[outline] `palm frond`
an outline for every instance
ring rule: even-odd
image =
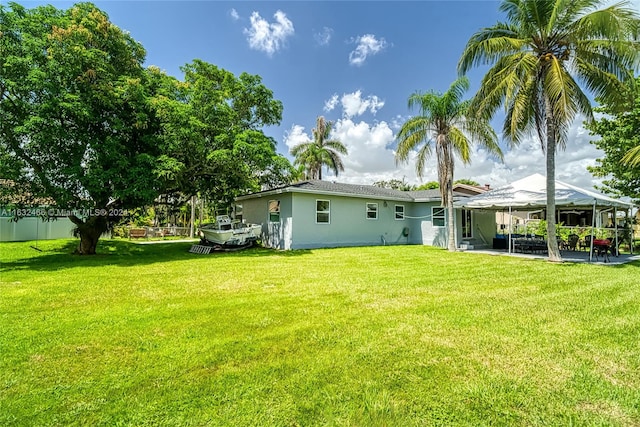
[[[624,163],[630,166],[636,166],[640,165],[640,145],[638,145],[630,150],[623,156],[622,161]]]
[[[459,128],[455,127],[451,127],[448,134],[448,139],[450,144],[453,149],[458,155],[463,164],[469,164],[471,161],[471,143],[469,139]]]
[[[481,30],[473,35],[467,44],[458,63],[458,71],[459,75],[464,75],[472,68],[481,65],[492,64],[504,56],[520,52],[528,47],[527,40],[520,37],[515,27],[507,24],[497,24],[493,27],[487,28]]]

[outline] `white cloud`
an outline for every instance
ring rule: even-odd
[[[346,116],[335,122],[331,138],[340,140],[348,148],[348,155],[343,157],[345,171],[340,173],[336,180],[340,182],[359,184],[370,184],[381,180],[404,179],[411,184],[418,184],[437,180],[437,171],[436,160],[434,156],[426,161],[423,177],[418,179],[415,169],[416,152],[412,153],[407,163],[395,165],[396,131],[394,121],[407,120],[396,115],[391,123],[384,121],[373,123],[358,121]],[[546,174],[545,165],[545,156],[535,135],[522,141],[519,146],[506,150],[503,163],[496,159],[485,150],[474,144],[471,155],[472,161],[468,166],[456,160],[455,179],[467,178],[475,180],[481,185],[490,184],[493,189],[535,173]],[[600,180],[593,177],[585,168],[589,165],[594,165],[596,159],[604,154],[588,141],[594,139],[582,126],[583,119],[579,118],[571,126],[566,150],[557,152],[556,179],[587,189],[593,189],[595,185],[602,184]],[[285,136],[285,142],[289,148],[301,142],[310,141],[310,135],[304,132],[305,127],[294,125]],[[332,176],[330,172],[325,177]]]
[[[364,64],[368,56],[376,55],[385,49],[389,45],[384,38],[377,39],[375,35],[371,34],[365,34],[365,35],[356,37],[353,42],[357,44],[356,48],[349,55],[349,62],[351,65],[360,66]]]
[[[346,117],[335,122],[330,138],[340,140],[348,148],[348,155],[343,157],[345,171],[340,173],[336,179],[341,182],[370,184],[379,180],[388,180],[405,176],[412,180],[415,176],[412,170],[414,165],[402,165],[396,168],[393,150],[389,147],[394,143],[394,133],[385,121],[372,124],[362,121],[356,122]],[[299,143],[309,141],[311,136],[304,131],[304,126],[294,125],[285,135],[285,143],[289,149]],[[325,172],[327,179],[332,176],[332,172]]]
[[[235,8],[232,8],[229,13],[231,17],[234,21],[236,21],[240,19],[240,17],[238,13]]]
[[[297,125],[293,125],[291,129],[285,133],[285,137],[284,141],[287,146],[289,150],[300,143],[307,142],[311,140],[310,136],[304,132],[304,126]]]
[[[494,188],[505,185],[534,173],[546,174],[546,166],[545,157],[537,136],[533,135],[523,141],[520,145],[505,152],[504,163],[500,163],[487,154],[485,150],[474,147],[471,164],[464,166],[457,161],[455,179],[466,178],[472,179],[482,184],[489,183]],[[594,139],[583,126],[583,118],[579,117],[572,125],[569,131],[566,149],[558,151],[556,157],[556,179],[571,184],[587,189],[593,189],[595,185],[601,185],[601,180],[592,176],[585,168],[596,164],[595,159],[602,157],[604,153],[589,142]]]
[[[325,105],[324,105],[323,109],[325,112],[329,112],[335,109],[335,108],[338,104],[339,100],[338,99],[338,95],[334,94],[329,100],[325,101]]]
[[[333,34],[333,29],[328,27],[324,27],[321,31],[314,34],[314,38],[317,43],[321,46],[325,46],[329,44]]]
[[[250,48],[265,52],[268,56],[272,56],[276,52],[283,48],[288,38],[294,34],[294,27],[292,21],[288,19],[284,12],[278,10],[274,15],[275,22],[271,23],[261,17],[259,13],[254,11],[250,18],[251,28],[245,28],[243,32],[247,37]]]
[[[375,115],[386,103],[375,95],[370,95],[364,98],[362,96],[362,92],[359,90],[351,93],[345,93],[340,98],[338,94],[333,94],[329,100],[325,101],[323,109],[324,111],[329,112],[335,109],[338,105],[339,102],[342,107],[344,116],[349,117],[358,116],[363,114],[368,111]]]

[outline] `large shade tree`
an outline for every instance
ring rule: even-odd
[[[472,105],[478,115],[491,118],[500,106],[504,106],[506,111],[503,130],[504,137],[515,145],[533,132],[537,134],[546,157],[547,201],[547,236],[556,236],[555,209],[555,162],[556,150],[565,146],[568,129],[579,113],[589,122],[592,118],[592,107],[583,87],[602,99],[615,103],[623,89],[622,81],[632,77],[631,71],[637,64],[640,47],[637,40],[639,28],[638,12],[625,2],[598,9],[605,2],[598,0],[503,0],[499,9],[506,14],[506,21],[478,31],[468,41],[458,65],[461,75],[478,65],[490,65]],[[548,238],[549,261],[560,261],[561,257],[556,239]]]
[[[273,98],[273,93],[262,82],[260,76],[244,73],[237,75],[198,59],[182,67],[185,77],[182,83],[166,76],[163,86],[163,96],[157,98],[157,113],[162,118],[164,148],[159,170],[167,192],[178,198],[187,198],[197,194],[228,206],[238,194],[281,185],[289,181],[295,172],[287,159],[276,152],[276,140],[263,134],[262,127],[280,123],[283,107],[281,102]]]
[[[152,77],[142,66],[145,56],[144,48],[130,36],[111,23],[106,15],[89,3],[78,4],[63,12],[48,5],[30,10],[11,2],[8,7],[0,6],[0,151],[4,152],[0,173],[7,183],[3,192],[5,203],[17,202],[27,204],[54,203],[59,212],[74,210],[69,215],[81,238],[78,253],[93,254],[99,237],[107,228],[110,214],[145,203],[156,195],[157,185],[154,174],[155,160],[159,154],[157,134],[159,127],[149,102]]]
[[[107,15],[89,3],[78,4],[65,11],[49,6],[28,9],[11,2],[8,7],[0,6],[0,184],[0,204],[32,206],[43,203],[55,206],[57,212],[67,212],[80,237],[79,254],[94,254],[99,237],[117,217],[109,215],[150,204],[161,194],[191,195],[201,193],[227,202],[240,192],[277,184],[286,178],[291,167],[287,159],[275,153],[275,141],[262,133],[260,126],[280,123],[282,106],[256,76],[243,74],[239,77],[201,61],[185,66],[185,82],[180,82],[154,68],[143,68],[145,50],[133,38],[110,22]]]
[[[453,179],[456,153],[464,165],[471,162],[471,146],[474,141],[501,159],[502,154],[494,131],[487,120],[482,117],[469,114],[470,100],[463,100],[463,96],[469,87],[468,78],[462,77],[453,82],[444,94],[432,91],[425,93],[416,92],[409,97],[408,102],[409,109],[418,108],[418,114],[412,117],[403,124],[397,136],[398,144],[395,161],[407,162],[417,149],[416,170],[419,177],[423,176],[426,162],[432,155],[435,149],[439,187],[443,206],[447,208],[448,222],[448,250],[456,251],[455,230],[455,219],[453,205]]]
[[[344,166],[340,155],[347,155],[348,151],[344,144],[338,140],[330,139],[333,123],[325,120],[324,116],[318,116],[316,123],[316,127],[312,130],[313,140],[301,143],[291,148],[290,153],[295,157],[294,164],[304,166],[306,170],[307,178],[321,180],[322,178],[322,169],[325,165],[337,176],[340,171],[344,171]]]

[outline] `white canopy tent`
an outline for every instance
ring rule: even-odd
[[[455,207],[469,209],[498,210],[509,209],[510,215],[512,209],[527,210],[546,208],[546,177],[540,174],[533,174],[503,187],[495,189],[456,203]],[[572,207],[593,208],[593,222],[595,222],[596,212],[596,207],[613,208],[616,216],[618,209],[629,211],[633,208],[632,204],[592,191],[584,189],[556,180],[555,200],[557,208]],[[511,236],[509,236],[509,252],[511,249]],[[592,223],[592,234],[596,224]],[[617,233],[617,220],[614,224]],[[593,237],[591,242],[593,246]]]

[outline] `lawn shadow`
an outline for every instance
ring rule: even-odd
[[[21,251],[26,256],[18,256],[6,261],[0,261],[0,272],[20,270],[45,271],[56,271],[67,268],[84,267],[119,266],[126,267],[147,265],[164,262],[195,260],[210,258],[251,258],[272,256],[273,257],[294,257],[311,253],[311,250],[282,251],[258,246],[238,251],[217,251],[210,254],[195,254],[188,252],[194,242],[173,242],[169,240],[152,244],[144,244],[122,240],[103,239],[99,241],[96,255],[84,256],[73,254],[77,246],[77,240],[59,241],[58,245],[41,246],[38,250],[25,241]]]

